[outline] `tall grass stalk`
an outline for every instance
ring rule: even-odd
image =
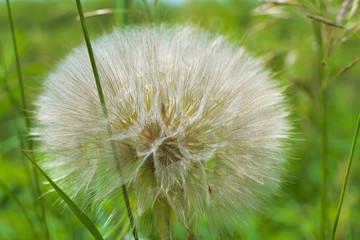
[[[321,163],[322,181],[321,188],[321,239],[326,239],[327,225],[327,123],[326,119],[327,95],[326,87],[323,87],[321,91],[322,116],[322,121],[321,126],[322,124],[321,130],[322,128],[321,150],[321,154],[322,158]]]
[[[356,126],[353,140],[351,148],[350,155],[348,161],[346,172],[343,183],[338,205],[336,218],[333,226],[331,238],[333,240],[335,239],[335,236],[339,218],[341,210],[345,192],[347,184],[347,182],[351,166],[353,156],[357,140],[358,132],[359,132],[360,120],[360,113],[359,113],[357,122]]]
[[[148,2],[146,1],[148,0],[142,0],[146,11],[150,21],[151,23],[154,20],[155,16],[155,11],[157,6],[158,0],[154,0],[153,6],[151,8]]]
[[[3,84],[2,86],[4,90],[4,92],[6,92],[12,105],[14,109],[18,110],[19,105],[16,100],[9,87],[7,81],[8,76],[8,72],[5,60],[4,53],[4,49],[2,44],[0,41],[0,61],[2,64],[3,70],[3,74],[2,76],[3,80]],[[18,132],[20,140],[21,139],[21,135],[19,130]],[[14,121],[16,120],[14,117]],[[17,128],[16,130],[18,130]]]
[[[97,68],[94,55],[91,44],[89,35],[87,29],[82,7],[80,0],[76,0],[77,7],[84,36],[92,68],[95,80],[102,109],[103,114],[106,119],[108,119],[108,114],[104,97]],[[139,238],[138,237],[134,221],[130,204],[127,192],[126,186],[122,184],[122,192],[126,206],[129,219],[132,229],[135,240]],[[119,166],[118,158],[115,146],[115,142],[112,140],[110,141],[111,145],[114,159],[116,166],[120,171]],[[107,128],[109,136],[113,135],[112,134],[112,130],[108,121],[107,123]]]
[[[2,62],[4,74],[3,75],[3,84],[2,86],[4,90],[7,94],[10,100],[13,109],[18,110],[22,110],[20,109],[19,108],[19,104],[18,104],[9,87],[7,81],[8,77],[8,73],[4,55],[3,54],[3,47],[0,41],[0,61]],[[24,141],[22,137],[21,130],[19,126],[16,111],[11,111],[16,133],[21,147],[24,148]],[[24,165],[26,173],[28,177],[29,181],[31,181],[32,177],[31,171],[28,164],[25,162],[23,157],[21,157],[21,159]],[[37,202],[37,196],[35,187],[31,183],[31,190],[34,198]]]
[[[326,87],[326,62],[324,59],[325,56],[324,51],[324,43],[323,36],[322,23],[318,22],[314,22],[314,32],[316,39],[318,49],[319,79],[321,95],[321,106],[322,110],[321,119],[321,172],[321,210],[320,233],[320,239],[324,240],[326,238],[327,220],[327,161],[326,157],[327,145],[327,135],[326,112],[327,94]],[[319,9],[319,14],[321,11]]]
[[[31,127],[30,119],[28,115],[28,110],[26,101],[23,81],[20,64],[19,56],[16,41],[15,30],[11,10],[10,4],[9,0],[6,0],[8,14],[11,33],[13,44],[14,52],[15,54],[16,66],[18,77],[21,95],[21,102],[22,112],[25,119],[27,133],[30,131]],[[38,174],[33,170],[35,182],[35,186],[37,197],[36,202],[39,202],[40,208],[40,219],[42,223],[45,239],[49,239],[49,233],[46,218],[46,214],[43,201],[41,197],[41,191]],[[28,137],[26,137],[26,141],[28,145],[28,148],[31,152],[33,149],[33,144],[32,140]]]
[[[27,128],[31,127],[30,126],[30,120],[28,116],[27,109],[27,105],[25,97],[24,87],[19,57],[16,41],[15,31],[13,21],[10,4],[9,0],[6,0],[9,20],[13,45],[15,56],[17,73],[18,75],[19,84],[21,93],[20,98],[21,96],[21,101],[23,114],[25,118]]]
[[[148,0],[142,0],[147,13],[150,20],[151,22],[153,19],[153,12],[150,7],[147,1]]]
[[[131,0],[125,0],[124,3],[124,9],[125,11],[123,15],[123,21],[124,25],[128,24],[129,20],[129,13],[131,6]]]

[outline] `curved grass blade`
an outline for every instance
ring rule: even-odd
[[[0,61],[3,66],[2,65],[3,71],[3,76],[1,76],[3,79],[2,87],[7,94],[10,101],[12,105],[12,108],[16,110],[21,111],[21,107],[17,102],[10,89],[7,82],[8,76],[8,72],[5,60],[4,53],[4,49],[2,44],[0,40]],[[16,133],[21,147],[24,148],[24,140],[22,137],[21,130],[19,126],[17,117],[16,116],[16,111],[12,111],[12,117],[14,124]],[[29,165],[25,162],[24,158],[22,156],[21,160],[24,165],[26,173],[30,181],[32,177]],[[34,197],[34,199],[37,199],[37,195],[35,186],[31,183],[31,191]]]
[[[342,187],[341,193],[338,205],[337,213],[333,228],[332,232],[331,239],[334,240],[336,232],[338,222],[341,210],[345,192],[346,187],[349,174],[351,166],[353,155],[355,148],[356,143],[359,130],[360,122],[360,114],[359,114],[353,140],[352,144],[349,158],[343,184]]]
[[[18,147],[20,150],[32,163],[35,166],[51,185],[58,194],[65,202],[70,208],[77,217],[84,225],[90,232],[94,237],[97,240],[103,240],[103,238],[99,232],[96,227],[92,222],[77,206],[51,179],[40,167],[22,148]]]
[[[33,226],[35,226],[35,225],[32,220],[30,216],[23,205],[21,203],[13,192],[0,180],[0,188],[2,188],[6,195],[8,195],[18,206],[22,211],[26,218],[32,231],[34,238],[35,239],[39,239],[37,234]]]
[[[6,0],[7,9],[11,34],[16,62],[16,69],[18,76],[20,91],[22,112],[25,120],[27,133],[30,131],[31,127],[30,119],[28,115],[28,108],[26,100],[22,75],[19,56],[17,46],[15,31],[11,9],[10,2],[9,0]],[[40,212],[40,216],[39,218],[43,225],[44,234],[46,240],[50,239],[49,230],[47,223],[45,210],[43,200],[41,199],[37,202],[39,202]],[[35,198],[41,195],[40,183],[36,171],[34,171],[34,178],[36,194]],[[26,141],[30,150],[33,150],[33,144],[32,140],[28,137],[26,137]]]
[[[150,20],[151,22],[153,19],[153,12],[150,7],[150,6],[147,1],[148,0],[143,0],[143,3],[147,13]]]
[[[80,0],[76,0],[77,7],[80,20],[85,40],[85,41],[89,56],[98,93],[99,98],[101,105],[103,114],[106,120],[108,118],[108,114],[107,110],[104,96],[101,85],[100,79],[97,68],[95,58],[91,44],[90,38],[87,29],[81,2]],[[128,214],[129,219],[132,229],[133,235],[135,240],[138,240],[138,236],[129,200],[126,187],[125,185],[122,185],[122,192]],[[111,140],[110,142],[116,167],[118,170],[120,167],[118,162],[118,158],[115,146],[115,142]],[[107,130],[110,137],[112,136],[112,130],[108,121],[107,123]]]

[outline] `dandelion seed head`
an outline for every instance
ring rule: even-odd
[[[281,181],[282,167],[285,161],[284,147],[290,127],[288,113],[282,92],[263,65],[261,60],[250,56],[243,48],[228,42],[223,36],[214,36],[204,31],[186,26],[167,27],[163,26],[154,27],[131,27],[116,30],[92,42],[109,118],[104,117],[87,51],[84,46],[77,48],[64,60],[57,67],[44,83],[44,91],[37,102],[39,126],[34,132],[43,143],[44,150],[50,154],[42,165],[57,182],[74,199],[79,198],[85,206],[92,202],[103,206],[110,202],[115,206],[119,205],[122,184],[127,184],[136,221],[141,228],[141,218],[153,210],[152,219],[162,237],[171,235],[170,225],[173,217],[179,220],[186,228],[190,228],[198,219],[205,216],[213,227],[221,226],[230,219],[243,219],[246,212],[257,211],[269,195],[273,194]],[[123,209],[115,207],[110,218],[117,218]],[[114,143],[117,158],[115,162],[110,142]],[[107,123],[111,126],[112,136],[108,134]]]

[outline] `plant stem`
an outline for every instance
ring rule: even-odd
[[[13,21],[9,0],[6,0],[7,5],[7,9],[9,18],[11,33],[13,44],[15,54],[16,66],[18,77],[21,94],[21,102],[23,110],[23,115],[24,115],[27,127],[31,126],[30,125],[30,121],[28,117],[27,111],[27,107],[26,103],[24,90],[23,81],[20,64],[16,41],[16,39]]]
[[[327,153],[327,126],[326,117],[327,95],[326,88],[325,86],[322,90],[321,94],[322,110],[322,129],[321,150],[322,159],[321,164],[322,180],[321,197],[321,239],[326,239],[327,225]]]
[[[4,55],[3,54],[3,47],[0,41],[0,61],[2,62],[3,66],[4,73],[3,78],[3,87],[9,98],[13,108],[16,110],[20,110],[21,113],[21,108],[19,108],[19,104],[18,104],[9,87],[7,83],[8,73]],[[18,124],[18,120],[17,118],[16,111],[11,111],[16,133],[18,137],[19,141],[21,147],[24,148],[24,141],[22,137],[21,130]],[[27,163],[27,162],[24,161],[23,155],[21,155],[21,159],[24,165],[26,173],[30,182],[31,182],[32,176],[30,168]],[[35,187],[32,183],[31,186],[31,191],[33,196],[37,201],[37,195]]]
[[[16,66],[18,77],[21,95],[21,100],[22,112],[25,119],[26,126],[27,132],[29,132],[31,128],[30,118],[29,118],[28,114],[28,110],[26,102],[24,87],[23,81],[20,64],[19,56],[16,41],[15,31],[11,10],[10,4],[9,0],[6,0],[8,14],[11,32],[16,62]],[[40,197],[38,200],[39,200],[41,216],[40,218],[43,225],[43,227],[45,235],[45,239],[49,239],[49,233],[46,219],[46,215],[43,201]],[[41,191],[39,182],[39,178],[35,170],[34,169],[35,188],[37,196],[41,196]],[[28,145],[29,150],[33,151],[33,144],[32,140],[28,137],[26,137],[26,138]]]
[[[322,134],[321,141],[321,210],[320,233],[320,239],[325,240],[326,234],[327,212],[326,214],[327,206],[327,163],[326,159],[327,139],[326,114],[327,93],[326,92],[326,63],[324,60],[324,45],[323,40],[322,23],[314,23],[314,32],[318,48],[319,78],[320,87],[321,91],[321,105],[322,109],[321,122],[321,130]]]
[[[342,206],[343,201],[348,178],[351,166],[353,155],[355,148],[357,140],[358,132],[359,132],[360,120],[360,114],[359,112],[357,123],[351,148],[350,155],[348,161],[346,172],[343,183],[338,205],[336,218],[334,224],[332,232],[331,239],[334,240],[338,223],[339,218]]]
[[[82,6],[80,0],[76,0],[78,12],[80,19],[85,40],[92,68],[97,88],[102,110],[104,116],[108,121],[108,114],[104,97],[97,68],[94,55],[91,44],[84,17]],[[129,200],[127,193],[126,186],[122,184],[122,192],[126,206],[127,211],[135,240],[138,240],[138,237],[133,217]],[[110,142],[112,149],[114,160],[119,173],[120,168],[114,140],[110,140]],[[109,136],[113,135],[110,124],[107,120],[107,128]]]
[[[129,12],[131,5],[131,0],[125,0],[124,3],[124,9],[125,11],[123,15],[123,23],[124,25],[128,24],[129,20]]]
[[[154,12],[150,7],[150,6],[147,1],[148,0],[142,0],[146,10],[149,18],[151,22],[152,20],[153,22],[154,16]]]

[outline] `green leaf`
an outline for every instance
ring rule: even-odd
[[[360,113],[359,113],[357,122],[354,135],[352,144],[349,158],[343,184],[342,187],[341,194],[339,199],[337,213],[335,221],[333,227],[331,238],[333,240],[335,239],[335,236],[339,219],[342,206],[345,192],[347,184],[349,174],[353,157],[354,152],[356,144],[360,126]]]
[[[99,232],[96,227],[92,222],[76,205],[51,179],[41,168],[22,148],[18,147],[24,154],[40,172],[47,180],[58,194],[65,202],[70,208],[77,217],[97,240],[103,240],[103,238]]]

